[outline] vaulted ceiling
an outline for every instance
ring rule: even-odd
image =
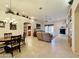
[[[67,16],[67,12],[68,8],[67,1],[69,0],[11,0],[11,8],[15,11],[17,11],[25,15],[27,15],[31,17],[34,17],[39,20],[47,20],[45,19],[52,20],[62,19],[65,18]],[[0,0],[0,10],[4,10],[5,11],[7,7],[10,7],[10,0]]]

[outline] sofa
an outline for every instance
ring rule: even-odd
[[[47,42],[51,42],[51,41],[53,37],[54,36],[49,33],[43,32],[37,32],[37,36],[38,40],[46,41]]]

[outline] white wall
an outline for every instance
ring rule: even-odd
[[[19,16],[15,15],[11,15],[11,17],[15,19],[17,23],[16,26],[17,24],[17,30],[10,30],[10,23],[9,25],[10,21],[10,19],[7,23],[6,21],[5,28],[0,28],[0,37],[4,37],[4,33],[10,33],[11,31],[12,35],[14,35],[23,34],[24,28],[23,29],[24,25],[24,22],[28,22],[31,23],[32,26],[32,34],[34,30],[33,29],[37,28],[36,27],[36,23],[40,23],[41,25],[41,30],[42,28],[42,22],[34,21],[35,20],[30,20],[26,18]],[[4,11],[0,11],[0,20],[5,20],[6,18],[10,18],[10,14],[5,14],[5,12]]]
[[[14,35],[21,34],[23,33],[23,24],[25,20],[28,20],[21,17],[14,15],[12,15],[12,18],[16,19],[17,25],[16,23],[17,29],[18,30],[10,30],[10,23],[9,25],[10,21],[7,21],[5,24],[5,28],[0,28],[0,37],[3,37],[4,35],[4,33],[8,33],[11,32],[13,36]],[[3,13],[5,12],[0,12],[0,18],[1,16],[0,20],[4,20],[10,16],[10,15]]]
[[[43,30],[44,32],[44,22],[40,21],[35,21],[34,24],[35,22],[35,27],[36,29],[36,24],[41,24],[41,28],[36,30]]]

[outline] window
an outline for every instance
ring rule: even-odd
[[[45,25],[45,32],[53,34],[54,30],[54,26],[52,25]]]

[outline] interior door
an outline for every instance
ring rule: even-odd
[[[27,23],[24,23],[24,32],[27,37]]]

